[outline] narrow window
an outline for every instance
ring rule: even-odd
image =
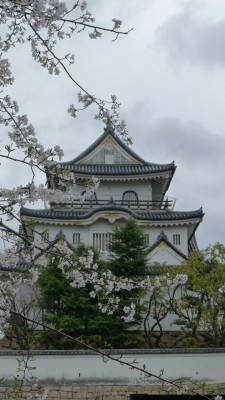
[[[180,245],[180,234],[173,234],[173,244],[176,245]]]
[[[145,242],[146,246],[148,246],[150,241],[149,240],[149,234],[145,234]]]
[[[113,234],[111,233],[93,233],[93,246],[100,250],[105,251],[103,250],[108,250],[108,247],[109,243],[112,239]]]
[[[49,241],[49,232],[43,232],[42,235],[43,240],[48,241]]]
[[[73,233],[73,244],[77,245],[78,244],[80,243],[80,233]]]

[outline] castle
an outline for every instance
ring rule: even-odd
[[[121,224],[129,218],[134,218],[145,234],[148,251],[148,261],[149,267],[157,262],[169,265],[179,265],[197,245],[195,237],[196,230],[204,215],[202,209],[191,211],[174,211],[175,201],[167,196],[167,192],[171,183],[176,167],[174,163],[166,164],[157,164],[145,161],[121,140],[115,133],[111,126],[107,125],[102,135],[91,145],[73,160],[60,163],[62,169],[73,173],[76,178],[76,186],[69,183],[66,188],[66,193],[72,194],[74,199],[68,203],[50,204],[49,208],[41,209],[35,209],[21,208],[21,215],[26,233],[35,241],[42,235],[47,241],[52,242],[56,239],[59,232],[63,233],[68,244],[74,247],[81,242],[87,245],[93,245],[100,250],[107,250],[107,243],[111,237],[115,224]],[[85,190],[88,180],[93,176],[100,180],[99,190],[85,197]],[[58,182],[54,176],[48,176],[49,188],[58,189]],[[83,197],[84,201],[79,201]]]

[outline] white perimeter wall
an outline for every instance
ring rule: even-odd
[[[30,361],[30,366],[37,368],[32,372],[38,379],[39,383],[46,384],[70,384],[74,385],[91,384],[110,384],[119,385],[123,384],[138,385],[149,384],[157,382],[155,378],[148,379],[146,380],[140,372],[130,369],[126,366],[121,365],[115,361],[110,361],[104,362],[101,356],[95,355],[81,354],[72,352],[59,352],[55,351],[44,354],[32,352],[35,361]],[[145,354],[134,353],[132,354],[124,354],[121,360],[131,363],[136,359],[137,366],[142,367],[144,363],[147,370],[157,375],[164,369],[164,373],[163,377],[170,380],[180,377],[185,377],[202,382],[210,383],[225,383],[225,350],[220,352],[200,353],[183,352],[170,354],[159,353]],[[19,356],[0,353],[0,378],[6,378],[11,379],[15,376],[23,373],[17,371]],[[119,354],[113,356],[119,358]]]

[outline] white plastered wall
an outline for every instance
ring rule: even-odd
[[[157,263],[168,265],[179,265],[185,259],[182,257],[172,249],[164,242],[161,242],[152,252],[148,254],[148,264],[153,266],[156,262]]]
[[[87,245],[93,245],[92,238],[93,233],[107,233],[112,232],[116,224],[122,224],[122,219],[114,220],[113,217],[110,223],[110,218],[101,218],[86,225],[82,223],[71,221],[66,223],[62,221],[59,221],[53,224],[51,223],[36,224],[34,236],[35,242],[39,239],[40,241],[40,235],[46,230],[49,234],[49,241],[53,241],[61,229],[69,243],[73,244],[73,233],[80,233],[81,242]],[[188,255],[188,246],[187,225],[180,225],[168,226],[164,225],[156,226],[151,226],[151,222],[139,222],[139,225],[145,234],[149,234],[149,246],[152,246],[157,240],[162,231],[164,232],[171,244],[173,244],[173,234],[180,234],[180,245],[175,245],[176,248],[185,255]],[[154,261],[161,262],[163,250],[154,252]],[[160,260],[156,260],[158,256]]]
[[[122,196],[125,191],[135,191],[138,195],[139,200],[151,201],[152,197],[151,181],[142,180],[137,180],[133,181],[120,181],[114,182],[108,181],[101,181],[98,189],[96,193],[98,199],[106,200],[110,200],[111,196],[115,200],[122,200]],[[72,189],[75,196],[80,196],[85,189],[80,186],[76,186]]]

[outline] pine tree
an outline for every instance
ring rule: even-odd
[[[147,267],[147,256],[146,239],[145,235],[133,219],[129,219],[125,224],[126,225],[116,227],[113,234],[113,238],[109,246],[110,254],[109,269],[118,277],[131,278],[134,280],[146,276],[148,272]],[[135,319],[130,324],[130,326],[139,326],[143,320],[143,313],[145,309],[144,298],[146,291],[141,288],[136,288],[129,291],[121,290],[118,294],[121,300],[120,309],[133,303],[136,305]],[[117,313],[121,314],[122,311]]]
[[[135,220],[129,219],[124,226],[119,226],[115,228],[113,235],[113,239],[109,245],[109,249],[111,253],[110,262],[110,268],[115,275],[118,276],[128,277],[132,278],[136,276],[140,277],[147,274],[147,270],[146,266],[147,262],[146,243],[146,239],[145,235],[142,231],[137,224]]]
[[[38,281],[38,286],[40,291],[39,304],[45,313],[44,321],[51,325],[55,328],[65,333],[75,337],[86,336],[90,335],[93,331],[92,326],[92,322],[100,312],[97,307],[96,301],[89,296],[89,290],[88,286],[81,288],[74,288],[70,285],[70,281],[58,266],[60,260],[56,257],[51,257],[48,264],[42,272]],[[74,347],[74,342],[70,342],[69,340],[62,338],[53,332],[48,331],[44,331],[39,334],[39,341],[48,346],[55,348],[67,348]]]
[[[117,348],[130,346],[136,339],[134,331],[130,332],[129,329],[130,325],[121,318],[123,315],[122,307],[124,303],[122,300],[120,309],[113,315],[109,315],[101,311],[98,306],[99,299],[90,297],[89,293],[93,290],[93,285],[90,283],[83,288],[75,288],[70,285],[70,281],[63,273],[59,266],[59,259],[54,256],[50,257],[48,265],[43,270],[38,281],[38,285],[40,293],[39,300],[39,305],[44,311],[45,316],[43,320],[55,328],[74,337],[78,337],[85,342],[100,347],[113,347]],[[43,331],[38,334],[38,339],[41,344],[48,348],[63,349],[76,347],[75,342],[65,339],[53,332],[49,331]],[[75,263],[79,262],[79,256],[87,255],[88,249],[86,246],[82,244],[76,248],[73,257]],[[99,255],[96,249],[92,249],[94,252],[94,262],[97,262],[100,269],[103,273],[108,267],[108,264],[99,259]]]

